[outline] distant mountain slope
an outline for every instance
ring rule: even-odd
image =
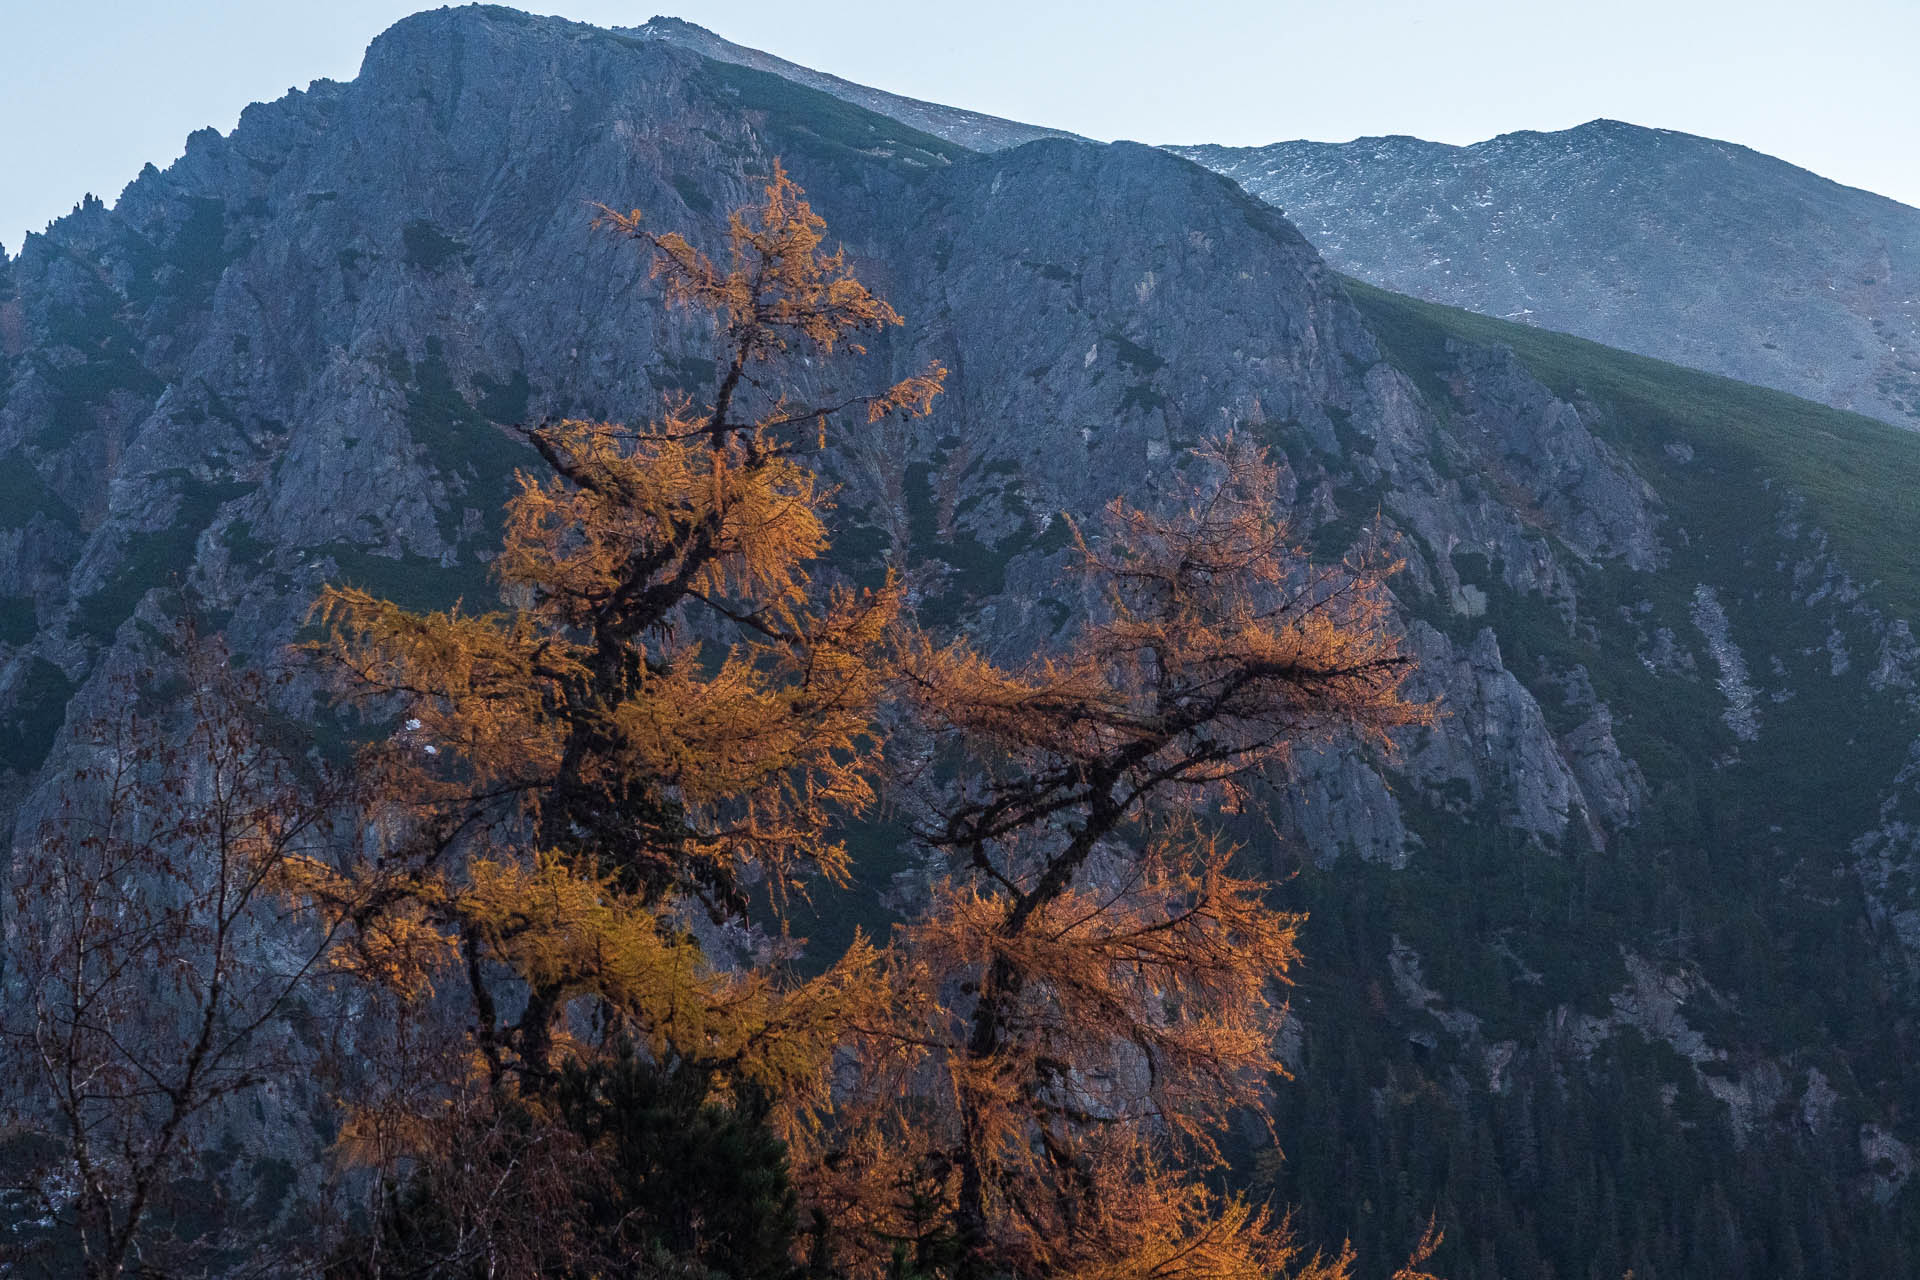
[[[976,112],[915,99],[847,81],[729,41],[700,26],[673,17],[655,17],[642,27],[629,29],[632,35],[666,41],[713,59],[775,74],[804,86],[901,121],[934,136],[978,151],[997,151],[1047,137],[1075,137],[1070,133],[1007,120]]]
[[[1747,148],[1680,133],[1600,120],[1559,133],[1518,132],[1463,148],[1403,137],[1367,138],[1343,144],[1284,142],[1257,148],[1187,146],[1171,148],[1228,176],[1285,211],[1334,266],[1369,282],[1427,299],[1570,333],[1920,428],[1920,210],[1836,183]]]

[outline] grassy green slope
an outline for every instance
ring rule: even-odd
[[[1848,850],[1853,838],[1877,825],[1879,807],[1919,727],[1904,700],[1871,680],[1880,640],[1865,613],[1833,597],[1812,605],[1791,571],[1817,553],[1811,536],[1788,537],[1781,519],[1797,497],[1801,524],[1825,531],[1834,561],[1865,588],[1865,602],[1883,617],[1911,617],[1920,603],[1920,569],[1910,552],[1920,531],[1920,436],[1864,417],[1572,338],[1347,283],[1392,363],[1413,377],[1437,412],[1448,412],[1449,340],[1505,344],[1558,395],[1594,406],[1593,429],[1626,454],[1661,497],[1667,563],[1657,572],[1574,564],[1580,615],[1571,626],[1541,598],[1509,592],[1481,556],[1454,554],[1463,577],[1487,584],[1488,615],[1462,619],[1434,604],[1429,620],[1463,643],[1482,626],[1493,626],[1507,666],[1532,688],[1558,733],[1587,714],[1566,704],[1560,679],[1578,665],[1612,711],[1620,748],[1644,770],[1649,793],[1640,821],[1594,859],[1541,864],[1527,858],[1492,812],[1448,812],[1402,787],[1407,816],[1432,852],[1379,889],[1408,939],[1429,944],[1436,984],[1518,1033],[1560,999],[1584,997],[1597,1012],[1620,980],[1618,947],[1696,961],[1748,1007],[1741,1038],[1777,1052],[1840,1043],[1879,1059],[1867,1077],[1896,1069],[1893,1044],[1867,1049],[1880,1008],[1856,985],[1836,1000],[1833,988],[1873,962]],[[1693,620],[1696,589],[1714,590],[1758,692],[1759,740],[1741,742],[1725,722],[1719,670]],[[1644,659],[1651,635],[1666,627],[1695,664],[1691,672],[1654,671]],[[1513,952],[1550,980],[1523,990],[1497,953]],[[1828,644],[1838,636],[1852,656],[1839,671]]]
[[[1696,508],[1714,505],[1706,493],[1670,494],[1668,490],[1695,488],[1664,450],[1668,443],[1683,443],[1709,456],[1706,471],[1741,472],[1785,486],[1807,499],[1811,520],[1831,535],[1842,558],[1899,617],[1920,615],[1920,462],[1920,433],[1760,387],[1617,350],[1588,340],[1422,301],[1347,279],[1346,288],[1396,365],[1413,376],[1436,405],[1446,402],[1444,376],[1453,363],[1445,349],[1447,339],[1510,346],[1540,380],[1564,398],[1594,402],[1607,412],[1600,431],[1625,451],[1662,494]]]

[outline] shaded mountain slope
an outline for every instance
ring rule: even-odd
[[[653,225],[710,231],[780,156],[907,326],[870,345],[875,377],[941,359],[953,374],[932,418],[909,434],[851,433],[836,451],[838,571],[860,578],[890,559],[909,573],[922,616],[1013,655],[1045,645],[1081,608],[1057,587],[1065,525],[1122,491],[1147,501],[1187,447],[1222,426],[1256,434],[1287,460],[1280,491],[1301,540],[1326,557],[1382,536],[1408,560],[1394,587],[1424,690],[1446,713],[1384,760],[1341,749],[1310,754],[1245,835],[1285,901],[1311,909],[1293,1082],[1275,1101],[1288,1160],[1274,1177],[1319,1240],[1351,1234],[1375,1264],[1400,1256],[1430,1210],[1449,1231],[1446,1274],[1766,1275],[1903,1273],[1915,1260],[1914,1093],[1920,970],[1920,651],[1909,631],[1920,571],[1898,552],[1915,524],[1920,435],[1559,335],[1423,304],[1342,279],[1280,213],[1222,177],[1154,148],[1051,139],[983,155],[776,76],[656,39],[477,7],[418,15],[376,40],[358,77],[250,109],[232,135],[195,134],[182,161],[36,235],[0,275],[0,626],[0,709],[18,858],[70,726],[103,696],[103,673],[140,663],[186,593],[252,662],[288,643],[321,583],[347,579],[415,603],[482,598],[508,473],[529,461],[502,426],[561,413],[631,417],[711,376],[699,325],[667,310],[629,249],[590,229],[594,201],[644,209]],[[898,849],[865,832],[857,895],[822,911],[817,946],[856,918],[884,927]],[[236,1127],[257,1148],[269,1118]]]

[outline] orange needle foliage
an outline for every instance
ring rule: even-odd
[[[731,1088],[771,1096],[813,1219],[817,1273],[1193,1280],[1346,1277],[1351,1258],[1308,1256],[1266,1208],[1209,1189],[1224,1124],[1282,1072],[1274,1050],[1298,928],[1195,815],[1208,806],[1234,807],[1300,743],[1351,734],[1378,744],[1428,713],[1399,694],[1408,665],[1390,628],[1379,567],[1309,571],[1274,512],[1275,470],[1259,450],[1231,437],[1189,458],[1182,490],[1162,509],[1112,503],[1097,539],[1074,534],[1086,622],[1062,649],[1014,670],[916,631],[894,581],[868,593],[822,589],[808,568],[827,549],[826,494],[807,462],[839,415],[925,414],[945,375],[938,365],[875,394],[801,405],[778,389],[783,362],[860,350],[856,338],[901,321],[823,249],[823,224],[777,166],[762,206],[731,216],[725,265],[632,214],[604,213],[601,224],[646,246],[671,301],[712,314],[724,350],[711,402],[677,401],[639,427],[565,420],[525,431],[549,472],[520,478],[496,569],[507,605],[496,612],[417,614],[353,589],[329,590],[316,607],[348,689],[405,726],[369,753],[384,789],[373,819],[383,845],[372,868],[308,867],[303,888],[348,927],[351,963],[406,995],[459,975],[474,1008],[472,1058],[491,1095],[537,1099],[563,1061],[619,1039],[662,1063],[698,1063]],[[834,824],[875,802],[883,701],[919,779],[903,791],[947,873],[885,953],[860,939],[820,978],[784,984],[766,969],[718,971],[681,924],[692,910],[737,917],[748,887],[847,875]],[[433,1126],[383,1114],[357,1118],[348,1137],[374,1145]]]
[[[648,249],[671,302],[713,313],[725,350],[712,402],[670,401],[659,418],[636,426],[570,420],[524,429],[549,473],[519,476],[496,569],[506,607],[490,613],[415,613],[352,588],[329,589],[315,606],[347,693],[405,726],[369,752],[384,785],[375,816],[383,845],[373,867],[308,870],[307,892],[322,903],[351,904],[355,963],[404,994],[458,974],[473,1000],[477,1057],[495,1090],[537,1091],[576,1044],[585,1009],[601,1037],[628,1039],[660,1061],[704,1062],[782,1099],[791,1124],[823,1105],[837,1028],[880,995],[874,948],[860,941],[824,976],[792,988],[763,972],[717,972],[679,921],[688,908],[722,919],[737,914],[752,883],[783,892],[810,875],[842,878],[847,858],[828,826],[873,802],[876,753],[869,749],[885,664],[875,658],[901,610],[897,585],[859,593],[818,587],[808,568],[828,545],[822,515],[830,502],[804,457],[821,447],[837,414],[926,413],[945,373],[937,366],[874,394],[803,406],[760,386],[781,381],[783,360],[825,359],[901,318],[822,248],[824,224],[777,165],[760,207],[732,215],[725,269],[678,236],[648,232],[639,214],[605,213],[601,224]]]
[[[1285,1012],[1275,992],[1295,963],[1297,918],[1268,906],[1264,883],[1233,871],[1233,852],[1193,817],[1200,804],[1244,802],[1249,783],[1302,743],[1353,734],[1386,745],[1391,731],[1428,715],[1399,694],[1408,665],[1390,628],[1380,570],[1309,571],[1274,513],[1275,470],[1259,450],[1231,437],[1197,455],[1168,514],[1112,503],[1099,542],[1076,535],[1078,578],[1092,618],[1061,651],[1017,671],[1000,668],[964,644],[910,643],[902,686],[931,739],[921,754],[930,797],[923,840],[950,855],[951,873],[901,939],[895,968],[898,1020],[874,1031],[846,1145],[818,1165],[819,1194],[860,1238],[926,1266],[946,1246],[959,1276],[1190,1277],[1343,1276],[1348,1259],[1305,1258],[1283,1224],[1245,1202],[1211,1193],[1194,1175],[1221,1160],[1217,1138],[1232,1111],[1256,1103],[1281,1068],[1273,1045]]]

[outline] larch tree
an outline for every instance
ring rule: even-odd
[[[1391,731],[1428,714],[1399,693],[1410,664],[1391,630],[1380,566],[1310,570],[1275,513],[1276,471],[1257,447],[1231,436],[1192,457],[1178,494],[1156,511],[1115,500],[1095,538],[1074,534],[1075,573],[1087,619],[1062,649],[1013,670],[997,666],[964,643],[907,642],[900,690],[925,737],[910,755],[922,798],[920,837],[949,869],[897,943],[895,1019],[870,1030],[844,1142],[813,1170],[814,1190],[866,1268],[971,1277],[1338,1277],[1348,1259],[1309,1256],[1267,1211],[1208,1189],[1225,1123],[1284,1072],[1275,1051],[1300,918],[1270,906],[1266,881],[1236,869],[1234,849],[1207,828],[1205,810],[1241,808],[1296,747],[1346,735],[1386,747]]]
[[[824,223],[777,164],[761,205],[731,215],[726,260],[718,263],[677,234],[652,232],[639,214],[603,210],[599,225],[648,252],[668,301],[711,318],[720,348],[710,400],[668,399],[661,414],[640,424],[565,420],[524,429],[546,472],[520,475],[496,566],[504,607],[486,613],[416,613],[352,588],[329,589],[315,607],[345,692],[401,727],[368,751],[383,847],[361,868],[314,867],[306,890],[346,928],[360,971],[405,996],[454,985],[464,990],[485,1114],[532,1110],[555,1122],[562,1094],[619,1052],[705,1082],[703,1099],[771,1099],[770,1125],[791,1138],[828,1104],[833,1055],[848,1022],[884,997],[876,948],[862,939],[815,979],[785,984],[767,969],[710,964],[694,926],[740,920],[750,889],[778,896],[815,878],[842,881],[848,860],[831,824],[872,804],[879,756],[872,736],[886,668],[879,655],[902,610],[897,582],[868,591],[822,586],[811,570],[828,545],[829,493],[808,461],[842,424],[926,413],[945,373],[938,366],[874,392],[796,399],[795,384],[901,318],[823,247]],[[350,1126],[349,1139],[419,1134],[423,1125],[370,1112]],[[467,1231],[461,1248],[496,1249]]]
[[[1377,744],[1427,713],[1399,693],[1405,671],[1377,566],[1310,570],[1274,512],[1275,470],[1256,447],[1231,437],[1189,459],[1183,491],[1152,510],[1117,501],[1073,548],[1086,619],[1058,651],[1013,670],[917,631],[896,580],[866,592],[820,585],[829,495],[810,462],[840,421],[926,413],[944,375],[938,367],[870,394],[798,398],[801,359],[818,366],[901,319],[823,248],[824,225],[777,167],[761,206],[732,215],[724,265],[632,214],[603,213],[602,225],[647,250],[669,301],[711,316],[721,348],[713,394],[638,424],[563,421],[525,430],[547,470],[520,478],[497,563],[502,609],[421,614],[343,587],[317,604],[344,687],[398,727],[367,753],[380,848],[361,867],[311,865],[304,889],[350,938],[349,962],[401,997],[457,988],[471,1028],[449,1059],[467,1073],[356,1114],[346,1143],[425,1162],[400,1195],[427,1274],[591,1274],[635,1266],[661,1248],[730,1274],[777,1274],[778,1236],[752,1228],[812,1215],[811,1274],[1212,1278],[1344,1276],[1348,1258],[1309,1254],[1267,1209],[1214,1190],[1225,1124],[1282,1073],[1275,1047],[1299,927],[1208,825],[1212,811],[1243,806],[1298,745],[1350,734]],[[885,755],[914,764],[899,793],[946,874],[884,952],[862,939],[812,980],[714,964],[695,939],[697,922],[738,920],[747,894],[845,878],[848,857],[834,827],[873,806]],[[736,1173],[757,1162],[754,1114],[786,1141],[797,1198],[780,1177],[684,1203],[696,1152],[663,1164],[678,1132],[705,1132]],[[583,1204],[604,1205],[612,1230],[581,1239]],[[340,1274],[382,1275],[376,1248]]]

